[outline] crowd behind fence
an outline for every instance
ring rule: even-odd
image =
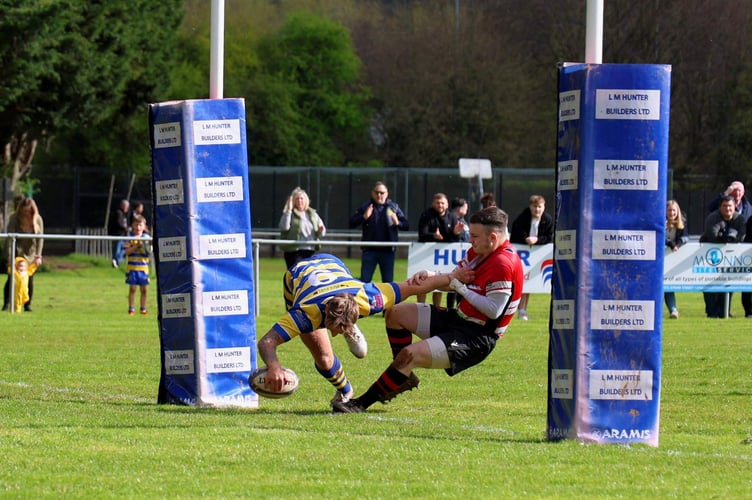
[[[472,199],[472,189],[477,180],[462,178],[457,167],[429,168],[375,167],[249,166],[249,185],[253,230],[271,231],[277,228],[283,205],[294,187],[301,186],[311,197],[311,206],[319,211],[328,230],[348,230],[349,218],[359,205],[369,199],[372,186],[379,179],[387,184],[392,199],[402,207],[414,231],[421,213],[430,206],[433,193],[443,192],[450,198],[461,197],[469,199],[471,212],[478,208],[478,199]],[[39,190],[34,195],[49,232],[72,233],[79,227],[103,227],[109,196],[108,188],[115,177],[111,202],[116,205],[122,197],[145,203],[147,220],[152,220],[151,179],[149,175],[132,177],[132,172],[125,170],[113,172],[112,168],[73,167],[47,169],[39,175]],[[483,191],[492,193],[500,206],[514,219],[527,205],[530,194],[542,194],[547,201],[547,210],[552,214],[555,207],[555,168],[522,168],[494,167],[492,179],[483,179]],[[709,203],[734,179],[693,178],[674,183],[673,172],[670,168],[668,174],[669,197],[677,200],[686,216],[690,234],[701,234]]]
[[[16,239],[33,237],[48,240],[75,240],[76,252],[92,256],[109,258],[111,254],[112,242],[120,240],[129,241],[133,236],[111,236],[96,234],[100,230],[81,230],[74,235],[64,234],[39,234],[31,235],[27,233],[0,233],[0,238],[10,244],[10,262],[15,262]],[[279,245],[299,243],[295,240],[286,240],[275,238],[267,238],[263,236],[275,236],[277,233],[252,233],[251,241],[253,256],[253,266],[254,282],[258,285],[254,287],[256,315],[259,315],[260,283],[260,271],[261,245],[269,246],[268,256],[274,256],[274,248]],[[356,239],[356,232],[339,233],[341,239],[337,240],[333,239],[317,241],[321,246],[321,251],[349,258],[360,257],[353,255],[355,249],[372,246],[382,247],[384,242],[367,242]],[[397,242],[390,243],[397,248],[398,253],[407,254],[410,247],[416,240],[408,236]],[[738,290],[743,291],[749,291],[749,283],[739,288],[739,286],[730,287],[726,294],[726,311],[728,311],[729,292]],[[11,271],[9,278],[10,282],[10,294],[13,295],[14,283],[14,275]],[[145,241],[152,241],[152,237],[146,234]],[[746,244],[734,244],[744,246]],[[9,310],[13,312],[13,306]]]
[[[52,241],[71,240],[75,243],[76,253],[92,256],[110,258],[112,254],[112,242],[120,240],[127,241],[132,240],[133,236],[110,236],[96,233],[105,232],[99,228],[79,229],[75,235],[65,234],[37,234],[31,235],[27,233],[0,233],[0,239],[8,242],[10,250],[10,261],[14,262],[16,257],[15,252],[17,239],[34,237]],[[357,236],[355,232],[348,232],[337,235],[344,239],[319,241],[322,247],[321,251],[338,254],[344,257],[352,257],[353,249],[370,246],[383,246],[383,242],[365,242],[353,239]],[[253,256],[254,274],[254,283],[260,283],[260,272],[258,263],[261,256],[260,248],[263,244],[269,246],[271,256],[274,256],[274,248],[279,245],[296,243],[298,241],[259,237],[270,233],[253,234],[251,239]],[[406,252],[412,242],[408,241],[391,242],[401,252]],[[258,285],[254,287],[256,315],[259,314],[260,289]],[[14,285],[14,275],[11,271],[9,278],[10,282],[10,295],[13,295]],[[346,255],[335,249],[346,248]],[[143,239],[147,241],[152,241],[152,237],[148,235]],[[10,313],[15,312],[11,306]]]

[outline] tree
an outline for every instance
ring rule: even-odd
[[[354,51],[348,32],[343,26],[312,14],[300,13],[290,16],[279,31],[262,39],[258,48],[259,69],[248,87],[248,110],[249,148],[251,160],[257,164],[280,165],[339,165],[353,160],[352,154],[367,140],[366,133],[369,117],[365,106],[369,91],[359,82],[360,61]]]
[[[133,150],[140,143],[144,159],[148,153],[148,135],[143,135],[147,127],[132,119],[136,116],[145,123],[146,104],[158,96],[165,79],[176,29],[181,15],[180,0],[62,0],[54,2],[19,0],[0,0],[0,61],[4,70],[0,74],[0,138],[4,147],[2,174],[11,176],[13,188],[28,173],[39,144],[54,137],[63,137],[63,146],[57,150],[61,157],[79,162],[102,161],[114,166],[116,158],[127,161]]]
[[[445,166],[455,168],[459,157],[490,157],[496,164],[546,166],[541,139],[549,139],[549,150],[554,151],[555,109],[546,105],[555,99],[540,97],[542,88],[553,92],[556,76],[536,81],[537,73],[531,73],[529,59],[511,26],[515,21],[516,10],[507,8],[509,1],[462,1],[458,13],[454,2],[371,2],[371,14],[351,21],[353,35],[365,66],[365,80],[373,90],[377,111],[376,124],[383,140],[379,152],[386,164],[405,166]],[[541,133],[541,125],[550,129],[549,133]],[[554,76],[555,62],[549,70]]]
[[[729,117],[726,128],[720,133],[719,164],[726,166],[726,171],[722,173],[727,181],[736,180],[742,180],[747,186],[752,186],[752,134],[752,65],[748,63],[740,71],[737,76],[737,83],[729,93],[723,107]],[[751,187],[747,191],[752,191]]]

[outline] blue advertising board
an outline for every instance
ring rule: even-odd
[[[547,437],[551,440],[577,439],[585,442],[658,444],[660,397],[662,306],[670,89],[670,65],[617,65],[573,64],[560,67],[557,160],[557,193],[550,333]]]
[[[240,99],[174,101],[150,105],[153,207],[154,211],[154,254],[156,259],[162,368],[158,402],[193,406],[258,408],[258,397],[247,383],[249,374],[256,367],[255,334],[255,317],[249,188],[244,100]]]

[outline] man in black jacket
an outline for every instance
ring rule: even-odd
[[[371,193],[372,199],[362,204],[350,218],[349,225],[351,229],[360,226],[362,227],[362,240],[370,242],[398,242],[398,230],[404,231],[409,230],[409,223],[404,213],[396,203],[389,199],[387,186],[379,180],[374,186]],[[371,282],[377,265],[380,269],[382,282],[393,282],[396,246],[362,246],[361,270],[360,281]]]
[[[736,203],[733,197],[729,195],[723,195],[720,200],[720,205],[718,209],[707,216],[704,226],[704,231],[699,242],[720,243],[736,243],[744,241],[746,230],[746,222],[743,216],[736,211]],[[727,317],[725,306],[725,294],[716,292],[703,292],[706,306],[706,315],[710,318],[723,318]],[[730,306],[732,294],[728,293],[729,299],[728,303]]]
[[[443,193],[436,193],[433,197],[432,206],[422,213],[419,220],[418,237],[418,242],[447,243],[451,243],[458,242],[464,230],[464,225],[460,222],[455,213],[449,210],[449,204],[447,196]],[[442,292],[434,292],[432,298],[433,304],[438,307],[441,305]],[[417,301],[421,303],[425,303],[425,295],[417,295]]]
[[[739,181],[733,181],[724,192],[719,194],[709,205],[708,210],[711,214],[719,209],[721,201],[724,196],[729,196],[733,199],[736,213],[742,216],[745,221],[752,217],[752,205],[746,197],[744,184]]]

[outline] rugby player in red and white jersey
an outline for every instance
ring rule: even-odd
[[[498,207],[488,207],[473,214],[469,220],[471,248],[457,267],[474,269],[474,279],[466,285],[453,278],[448,286],[462,297],[458,310],[448,310],[422,303],[400,303],[386,312],[386,329],[394,360],[363,395],[332,406],[335,413],[360,413],[376,402],[386,402],[403,392],[418,386],[419,380],[413,372],[414,368],[444,369],[448,375],[452,376],[483,361],[491,352],[515,315],[523,289],[523,267],[519,257],[507,238],[508,215]],[[432,273],[422,272],[410,279],[419,280],[428,278]],[[413,333],[423,340],[412,344]]]

